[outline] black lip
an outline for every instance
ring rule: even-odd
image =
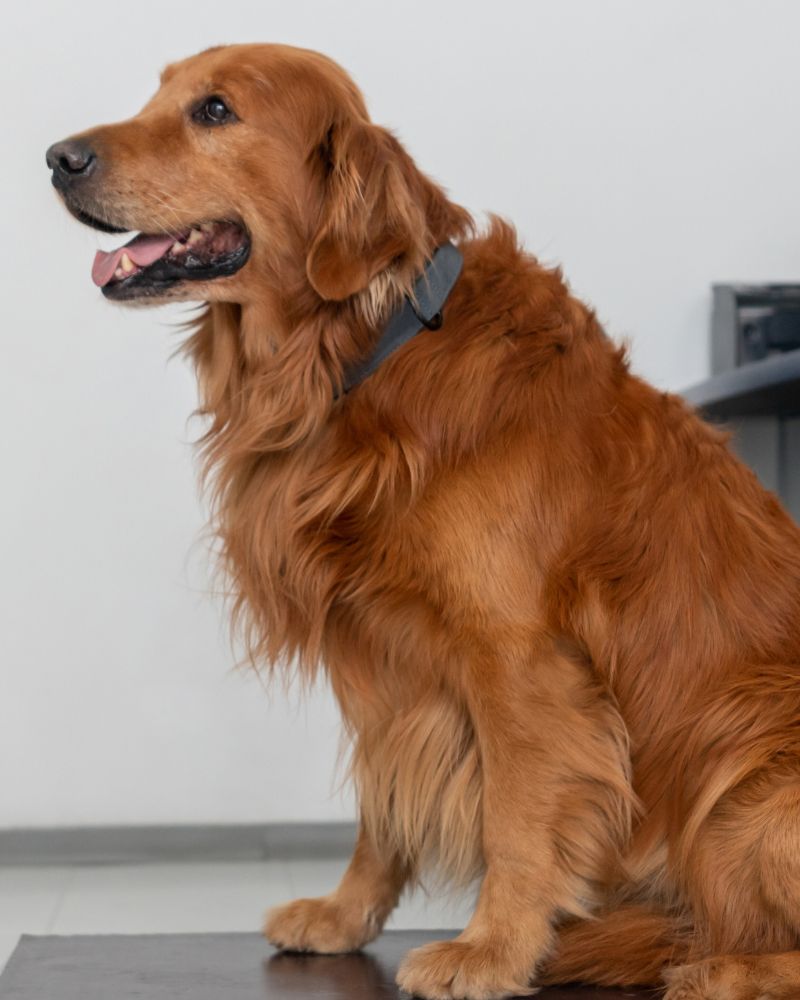
[[[243,227],[244,242],[234,250],[211,261],[201,261],[189,252],[179,261],[163,258],[126,278],[102,286],[102,294],[110,300],[120,301],[161,296],[175,286],[188,281],[205,281],[232,275],[242,268],[249,258],[251,246],[249,235]]]
[[[243,243],[232,251],[209,261],[202,261],[189,251],[179,260],[162,258],[127,278],[112,281],[100,289],[106,298],[116,301],[121,301],[160,296],[175,286],[188,281],[204,281],[233,275],[247,263],[251,250],[250,234],[241,223],[236,222],[243,235]],[[61,194],[66,208],[80,222],[103,233],[117,234],[133,232],[130,226],[119,227],[92,213],[70,199],[53,180],[53,184]]]

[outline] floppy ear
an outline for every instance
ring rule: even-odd
[[[363,120],[332,125],[320,150],[325,174],[322,212],[306,261],[307,276],[314,288],[323,299],[340,301],[364,289],[374,277],[396,259],[413,252],[424,253],[427,231],[423,179],[397,140],[386,130]]]

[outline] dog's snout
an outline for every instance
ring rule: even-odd
[[[47,165],[53,172],[54,183],[69,183],[76,179],[89,175],[95,167],[97,160],[94,150],[85,142],[77,140],[67,140],[53,144],[47,151],[46,156]]]

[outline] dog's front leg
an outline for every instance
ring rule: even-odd
[[[353,856],[339,886],[329,895],[317,898],[299,899],[271,910],[267,915],[264,932],[270,942],[285,950],[324,953],[339,953],[357,950],[379,934],[385,921],[395,906],[408,877],[407,867],[388,852],[383,858],[367,835],[360,829]]]
[[[398,972],[398,984],[409,993],[434,1000],[486,1000],[532,992],[536,968],[553,944],[553,923],[558,915],[585,912],[596,886],[628,832],[630,797],[625,733],[618,715],[594,682],[587,668],[552,649],[534,662],[521,656],[500,660],[488,658],[466,669],[461,679],[461,695],[471,718],[481,759],[484,877],[475,911],[466,929],[454,940],[430,944],[409,953]]]

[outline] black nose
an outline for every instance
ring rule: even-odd
[[[66,140],[53,145],[47,150],[46,157],[47,166],[53,171],[53,182],[67,183],[79,177],[86,176],[91,173],[96,163],[96,156],[93,150],[84,142],[77,140]]]

